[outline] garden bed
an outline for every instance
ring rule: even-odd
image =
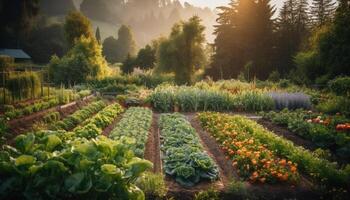
[[[92,95],[88,97],[87,97],[80,101],[73,102],[66,105],[58,106],[48,109],[37,112],[30,115],[26,116],[16,119],[10,120],[8,124],[11,134],[12,132],[11,137],[14,137],[30,129],[35,122],[43,118],[46,114],[54,112],[59,112],[62,119],[80,109],[89,103],[93,97],[93,95]]]

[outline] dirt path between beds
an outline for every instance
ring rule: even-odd
[[[153,113],[152,119],[152,123],[148,138],[145,149],[144,156],[145,159],[151,161],[153,164],[153,172],[156,173],[162,173],[162,165],[160,153],[160,139],[158,123],[159,118],[159,114],[155,113]]]

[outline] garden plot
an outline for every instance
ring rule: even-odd
[[[115,140],[119,140],[123,141],[128,144],[129,144],[130,148],[134,151],[135,155],[144,158],[145,146],[147,142],[148,137],[152,122],[152,112],[150,109],[138,107],[132,107],[127,110],[124,114],[122,118],[116,126],[110,133],[109,137]]]
[[[312,180],[313,184],[321,186],[334,187],[340,187],[347,188],[349,173],[343,169],[339,169],[333,164],[326,160],[314,156],[311,152],[296,146],[291,142],[268,131],[254,122],[243,117],[216,113],[201,113],[199,118],[205,128],[219,143],[223,150],[228,155],[228,159],[233,159],[232,163],[239,172],[239,175],[250,182],[272,182],[270,183],[281,182],[290,183],[297,186],[307,182],[302,174],[304,174]],[[254,150],[255,146],[260,143],[258,146],[258,151]],[[275,154],[276,158],[269,160]]]
[[[339,115],[328,115],[317,113],[310,111],[297,110],[293,111],[284,110],[280,112],[273,112],[273,111],[263,114],[265,121],[261,121],[277,130],[278,126],[287,128],[294,136],[294,140],[291,140],[297,142],[302,140],[307,141],[305,146],[312,149],[319,148],[327,150],[332,154],[329,159],[335,160],[343,165],[349,163],[350,159],[349,152],[350,154],[350,139],[349,135],[350,131],[350,125],[347,125],[349,121],[345,116]],[[286,136],[292,137],[290,134]],[[328,153],[322,153],[326,155]]]
[[[71,103],[70,102],[70,106],[62,106],[51,108],[37,112],[31,114],[20,118],[9,121],[8,123],[11,133],[14,133],[13,137],[14,136],[23,133],[30,130],[35,123],[40,121],[44,119],[47,115],[49,115],[53,113],[59,113],[59,118],[62,119],[76,111],[80,109],[84,106],[96,100],[93,96],[91,96],[87,97],[89,98],[84,98],[84,100]]]
[[[177,196],[177,193],[184,194],[192,194],[203,189],[207,189],[213,186],[219,190],[223,189],[223,184],[220,179],[219,169],[213,158],[208,155],[208,151],[202,143],[196,132],[196,131],[186,119],[184,115],[176,113],[174,114],[164,114],[160,116],[159,121],[161,144],[161,149],[163,164],[163,173],[167,174],[166,181],[171,193]]]

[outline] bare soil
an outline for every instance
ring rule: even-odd
[[[158,122],[159,118],[159,114],[155,114],[155,112],[152,117],[152,125],[149,133],[148,140],[146,144],[144,156],[145,159],[150,161],[154,164],[153,168],[153,172],[156,173],[162,173],[162,165],[160,153],[160,140]]]
[[[102,135],[106,136],[108,137],[113,129],[114,129],[117,124],[120,120],[122,118],[123,114],[119,114],[109,126],[104,129]]]

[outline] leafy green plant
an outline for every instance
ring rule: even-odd
[[[78,136],[86,138],[94,138],[101,134],[104,128],[105,128],[109,125],[112,124],[113,120],[122,112],[123,112],[123,108],[117,103],[108,106],[91,118],[88,119],[82,123],[77,127],[74,130]]]
[[[58,121],[60,118],[60,113],[58,112],[53,112],[48,114],[47,114],[43,117],[43,121],[48,124]]]
[[[72,129],[82,122],[90,117],[95,113],[101,110],[105,107],[106,107],[106,103],[104,101],[100,100],[100,101],[90,103],[89,105],[84,107],[80,110],[77,111],[71,115],[70,115],[62,120],[57,122],[52,125],[51,129],[56,130],[66,130],[68,131]]]
[[[174,114],[162,114],[159,121],[159,125],[161,129],[161,134],[163,138],[162,146],[161,148],[164,153],[163,161],[165,173],[174,177],[179,184],[190,187],[198,183],[203,179],[211,180],[212,181],[218,179],[218,169],[214,161],[208,156],[200,142],[200,140],[195,130],[183,115],[176,113]]]
[[[219,193],[218,191],[212,188],[209,189],[205,191],[201,191],[195,195],[195,196],[194,200],[220,200]]]
[[[167,188],[164,180],[164,176],[161,174],[155,174],[150,172],[146,172],[142,177],[140,177],[136,184],[145,194],[148,200],[149,199],[162,199],[166,196],[167,192]]]
[[[126,199],[135,200],[144,199],[144,194],[135,184],[136,180],[147,170],[151,168],[152,164],[148,161],[134,157],[127,145],[119,141],[114,141],[103,136],[90,141],[83,138],[76,138],[74,133],[60,132],[39,132],[41,133],[30,134],[26,136],[22,135],[17,138],[15,147],[7,147],[1,152],[0,173],[1,178],[0,189],[0,197],[3,199],[66,199],[75,198],[79,199],[83,198],[96,199],[112,199],[117,196],[120,199]]]
[[[139,107],[131,107],[124,113],[123,117],[112,131],[110,134],[110,138],[127,142],[133,144],[130,145],[136,156],[143,157],[144,153],[145,145],[147,141],[152,121],[152,112],[150,109]]]

